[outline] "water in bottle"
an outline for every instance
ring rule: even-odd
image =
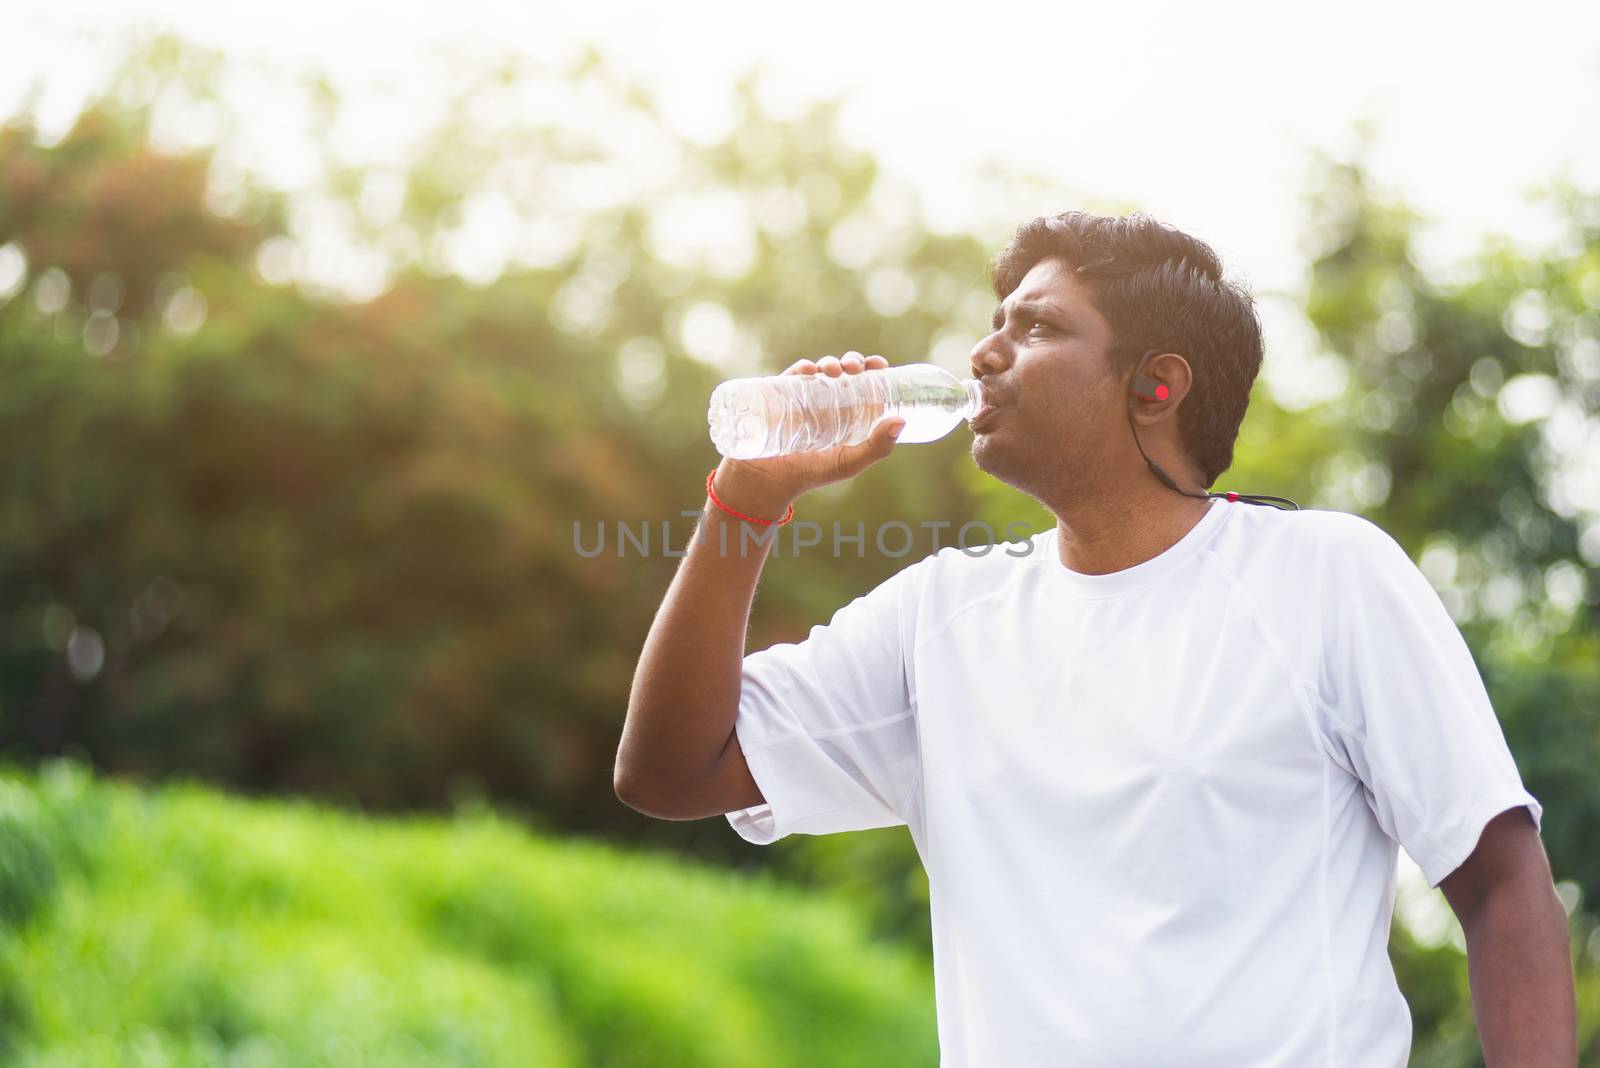
[[[755,459],[863,442],[880,419],[898,416],[906,421],[899,443],[928,442],[942,437],[963,420],[974,417],[984,404],[976,379],[960,379],[937,365],[923,363],[876,369],[833,377],[820,373],[732,379],[718,385],[711,397],[708,415],[711,439],[722,456],[738,459]]]

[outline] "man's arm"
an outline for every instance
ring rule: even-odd
[[[761,804],[763,798],[739,752],[733,729],[738,710],[745,632],[756,583],[777,531],[751,529],[760,539],[747,537],[745,523],[720,511],[708,499],[700,528],[696,531],[650,628],[636,670],[614,772],[614,788],[619,799],[642,813],[662,819],[702,818],[705,803],[727,804],[730,811]],[[719,497],[747,514],[779,516],[790,503],[743,485],[724,463],[715,478]],[[715,798],[695,798],[695,785],[709,777],[718,780]]]
[[[703,528],[692,540],[648,633],[635,674],[614,773],[616,796],[638,811],[662,819],[696,819],[762,804],[763,799],[738,747],[734,728],[739,709],[746,628],[757,579],[777,531],[769,527],[751,533],[768,536],[759,542],[745,536],[746,523],[719,510],[708,499]],[[853,476],[890,453],[904,420],[883,420],[863,443],[755,461],[722,460],[714,479],[715,492],[725,504],[748,515],[777,518],[802,492]],[[843,359],[801,360],[784,373],[838,375],[889,366],[882,357],[847,353]]]
[[[1487,1068],[1567,1068],[1578,1063],[1575,990],[1566,916],[1557,896],[1541,839],[1526,809],[1520,806],[1497,815],[1486,826],[1472,855],[1438,884],[1461,923],[1467,944],[1469,981],[1479,1035]]]

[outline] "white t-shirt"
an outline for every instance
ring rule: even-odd
[[[747,655],[736,732],[765,804],[726,815],[748,842],[907,824],[929,878],[937,1018],[943,1068],[1055,1066],[1404,1066],[1411,1041],[1411,1020],[1387,955],[1399,843],[1435,886],[1470,854],[1491,817],[1524,804],[1538,825],[1542,806],[1524,788],[1467,645],[1427,580],[1388,533],[1360,516],[1320,510],[1291,511],[1214,499],[1201,521],[1165,553],[1112,575],[1081,575],[1060,562],[1054,529],[975,555],[950,547],[906,568],[811,631],[808,639]]]

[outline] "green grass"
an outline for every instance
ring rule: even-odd
[[[937,1055],[931,977],[911,954],[872,943],[849,903],[799,892],[774,881],[688,867],[674,859],[540,837],[484,811],[436,820],[368,820],[302,803],[243,801],[184,784],[145,790],[93,778],[75,765],[54,764],[37,773],[0,772],[0,1063],[29,1066],[487,1065],[544,1066],[763,1066],[936,1065]]]

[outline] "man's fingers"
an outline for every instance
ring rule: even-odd
[[[827,355],[816,360],[806,359],[797,360],[781,373],[786,374],[807,374],[824,373],[831,377],[838,377],[844,373],[858,373],[863,370],[883,369],[889,366],[888,360],[880,355],[863,356],[860,352],[852,350],[840,356]]]

